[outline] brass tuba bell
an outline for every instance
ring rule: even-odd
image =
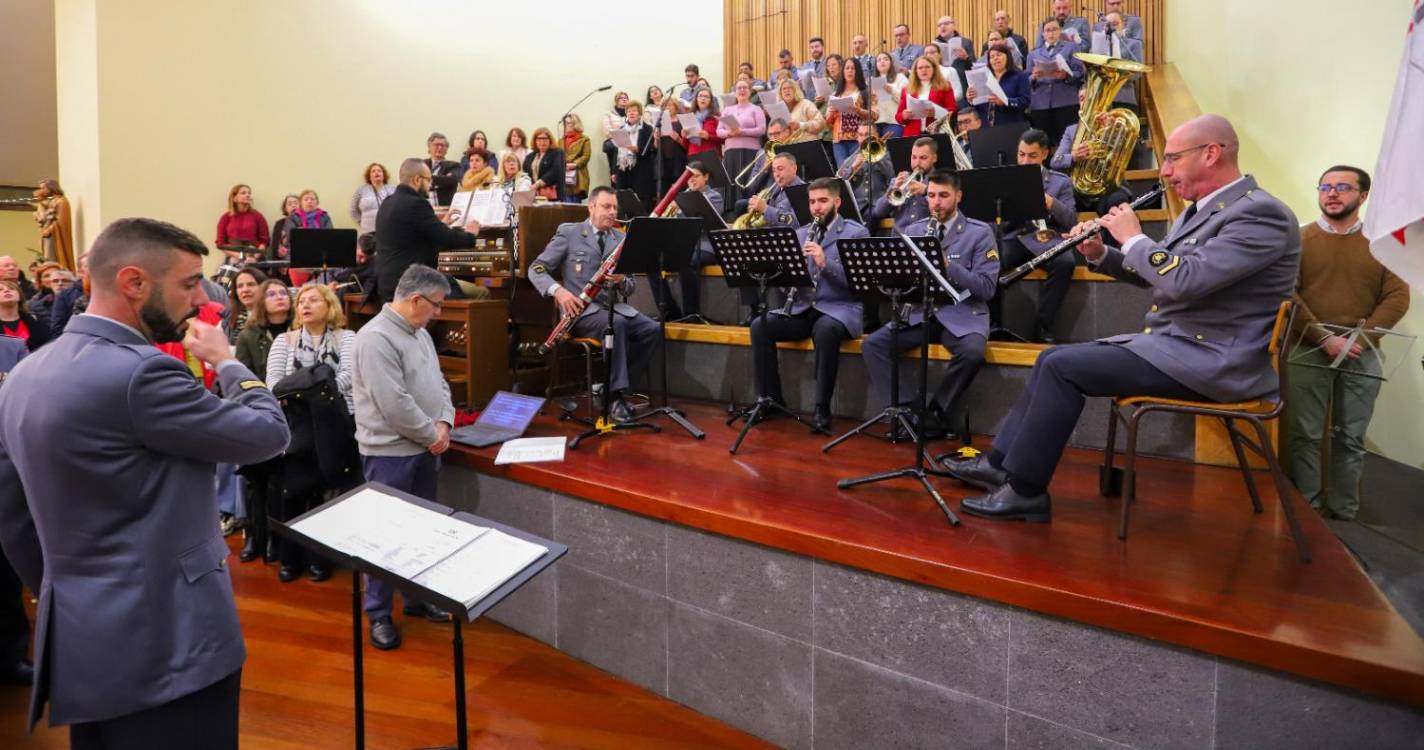
[[[1071,173],[1072,186],[1080,194],[1096,197],[1104,195],[1121,183],[1139,138],[1140,120],[1130,109],[1112,107],[1112,102],[1119,91],[1136,75],[1149,72],[1152,68],[1139,62],[1086,53],[1076,53],[1075,57],[1084,63],[1087,69],[1084,100],[1080,110],[1079,123],[1073,142],[1074,150],[1084,143],[1089,146],[1090,156],[1074,164]]]

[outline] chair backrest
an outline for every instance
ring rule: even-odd
[[[1278,375],[1283,371],[1286,351],[1285,341],[1293,323],[1294,311],[1293,301],[1289,299],[1281,301],[1272,331],[1268,349],[1272,359],[1272,365]]]

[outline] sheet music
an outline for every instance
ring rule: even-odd
[[[759,92],[756,96],[759,104],[765,108],[769,107],[773,103],[778,101],[778,92],[769,90],[767,91]]]
[[[625,128],[620,128],[609,133],[609,138],[617,147],[636,148],[636,143],[634,140],[633,133]]]
[[[453,198],[446,216],[446,223],[456,226],[462,225],[472,220],[479,222],[482,227],[508,226],[510,194],[502,189],[493,187],[478,190],[457,192]]]
[[[1082,44],[1077,27],[1071,26],[1061,29],[1061,36],[1064,38],[1077,44]]]
[[[1067,74],[1071,77],[1074,73],[1066,60],[1063,54],[1057,54],[1054,59],[1059,70]]]
[[[684,136],[700,143],[701,139],[702,125],[694,114],[687,113],[677,114],[678,121],[682,126]]]
[[[1091,47],[1091,53],[1101,55],[1110,56],[1111,52],[1107,36],[1105,32],[1096,31],[1092,32]]]
[[[933,103],[927,100],[912,96],[907,96],[906,101],[906,110],[909,115],[914,118],[925,118],[929,117],[933,114],[935,107]]]
[[[733,106],[737,103],[735,93],[726,93],[719,96],[719,98],[721,105],[724,109]]]
[[[988,103],[990,94],[996,95],[1002,101],[1007,101],[1007,97],[998,81],[986,67],[971,69],[967,74],[970,87],[975,89],[976,97],[970,102],[974,105]]]
[[[675,131],[673,127],[673,118],[669,117],[665,117],[661,119],[660,130],[660,135],[669,136],[675,135]]]
[[[562,461],[565,456],[566,439],[562,437],[537,437],[508,440],[503,443],[494,461],[496,465],[515,463],[526,463],[556,461]]]
[[[831,88],[828,78],[824,76],[813,76],[812,80],[815,96],[819,97],[828,98],[831,94]]]
[[[427,509],[373,489],[365,489],[333,507],[293,524],[292,528],[307,537],[350,556],[360,558],[408,579],[414,578],[488,531],[487,527],[476,526]]]
[[[718,120],[720,124],[725,126],[728,130],[740,128],[740,123],[736,116],[729,113],[721,116]]]
[[[856,96],[852,95],[845,96],[832,96],[828,101],[828,105],[836,111],[844,115],[849,112],[854,104]]]
[[[488,529],[479,537],[414,578],[413,582],[471,607],[476,603],[548,552],[547,548],[518,538],[495,529]]]
[[[778,119],[789,124],[792,118],[789,110],[784,102],[778,101],[772,101],[766,108],[768,124]]]
[[[953,91],[956,102],[964,97],[963,89],[958,70],[952,67],[947,67],[941,66],[941,75],[950,86]]]

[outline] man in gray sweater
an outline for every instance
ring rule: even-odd
[[[448,449],[455,414],[449,387],[442,375],[434,342],[424,327],[435,317],[450,288],[444,276],[428,266],[414,264],[407,268],[398,281],[393,302],[386,303],[378,315],[359,330],[355,341],[353,389],[357,437],[366,481],[376,481],[423,498],[435,500],[439,457]],[[383,581],[366,576],[364,606],[369,619],[372,645],[383,650],[400,646],[401,634],[391,619],[394,590]],[[406,601],[402,613],[408,616],[424,616],[435,622],[449,621],[451,614],[428,604]]]

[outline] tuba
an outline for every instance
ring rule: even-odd
[[[1093,197],[1104,195],[1121,183],[1139,138],[1140,121],[1137,115],[1125,108],[1111,108],[1114,97],[1134,76],[1152,70],[1149,66],[1133,61],[1086,53],[1074,53],[1087,67],[1086,91],[1072,148],[1086,143],[1091,151],[1089,157],[1074,164],[1071,173],[1072,186],[1079,193]]]

